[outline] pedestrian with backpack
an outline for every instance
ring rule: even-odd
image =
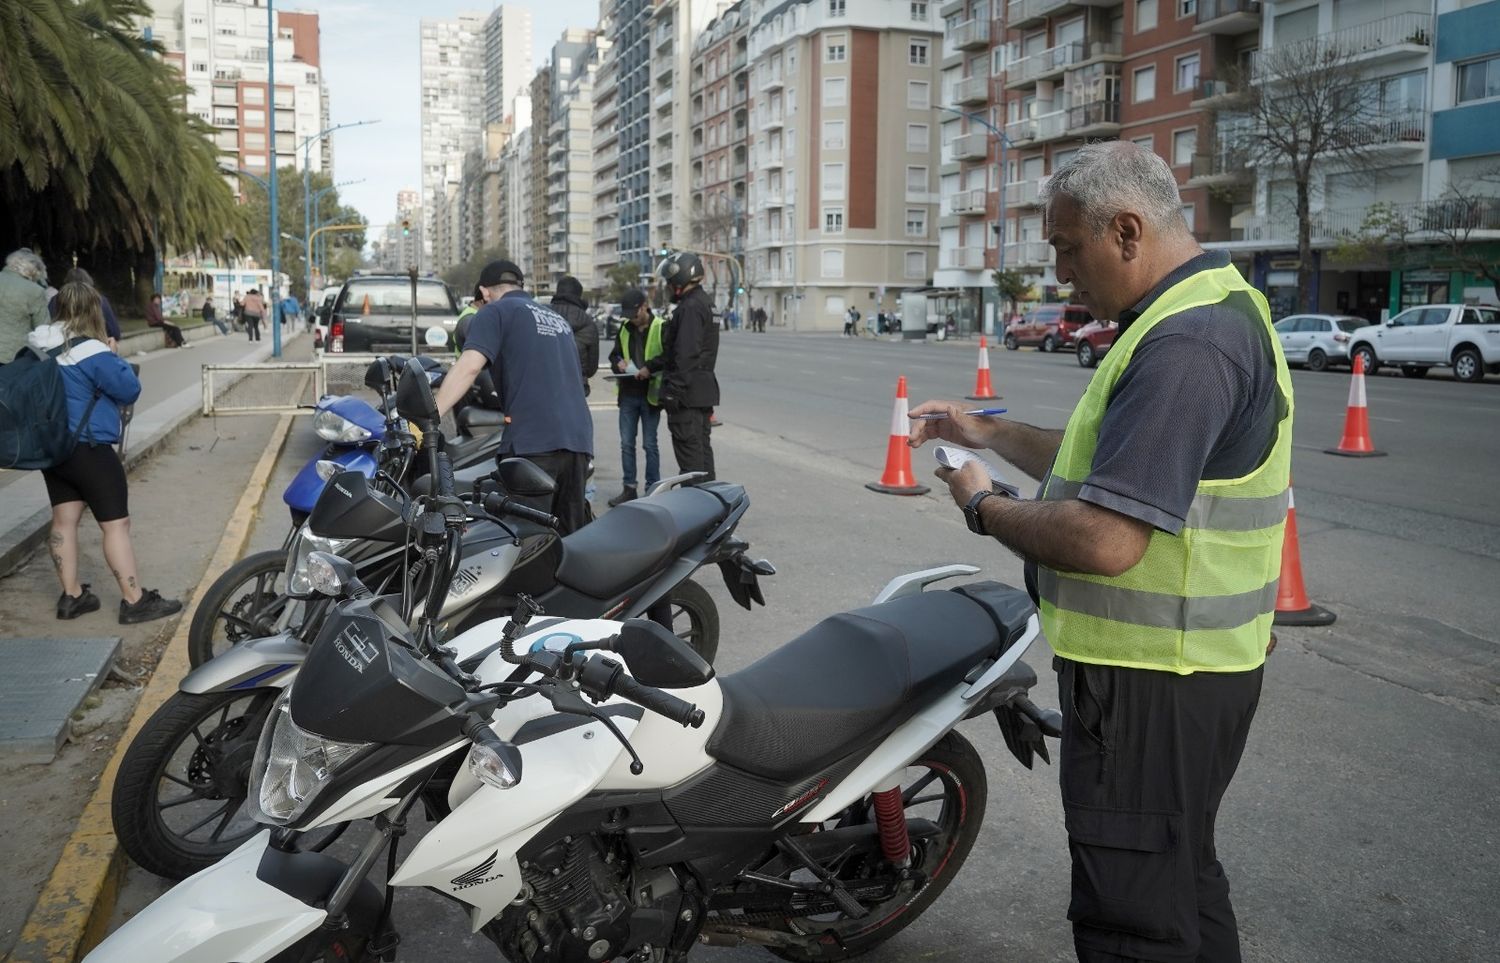
[[[42,471],[53,514],[48,546],[62,589],[56,608],[58,619],[72,619],[100,608],[100,601],[78,577],[78,529],[86,506],[91,511],[103,534],[103,554],[120,587],[119,624],[135,624],[165,617],[181,611],[182,603],[140,586],[130,535],[127,481],[124,468],[113,447],[121,438],[122,429],[119,406],[133,404],[142,388],[130,365],[108,349],[99,295],[90,285],[76,282],[64,284],[58,295],[58,319],[65,342],[54,351],[66,394],[67,432],[76,443],[65,459]]]

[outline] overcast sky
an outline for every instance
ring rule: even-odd
[[[277,8],[320,13],[322,67],[330,95],[332,124],[378,119],[378,125],[335,132],[335,174],[340,182],[364,178],[364,182],[340,189],[340,196],[358,209],[374,225],[394,218],[396,192],[406,186],[420,190],[420,133],[419,32],[422,18],[443,18],[467,11],[487,13],[499,4],[456,0],[426,0],[419,4],[391,0],[278,0]],[[522,3],[533,12],[534,70],[567,27],[592,27],[598,21],[598,0],[551,0],[541,4]]]

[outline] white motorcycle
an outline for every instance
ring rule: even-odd
[[[399,940],[391,912],[398,887],[424,887],[453,898],[510,962],[681,961],[694,945],[757,944],[793,961],[839,959],[862,953],[892,937],[928,907],[959,871],[980,829],[988,789],[982,760],[954,726],[993,709],[1012,751],[1029,768],[1061,721],[1026,698],[1037,677],[1019,659],[1039,633],[1037,614],[1025,592],[992,582],[924,593],[926,584],[978,570],[956,565],[899,578],[870,607],[831,617],[757,663],[724,679],[668,630],[646,620],[552,622],[523,636],[531,611],[473,628],[445,647],[435,643],[446,581],[436,580],[415,636],[389,601],[369,595],[346,560],[316,552],[308,567],[316,588],[339,601],[290,690],[277,700],[256,751],[251,795],[268,830],[164,895],[93,951],[92,962],[392,960]],[[463,520],[439,492],[411,520],[415,538],[455,558]],[[369,826],[367,841],[349,864],[301,845],[320,831],[351,821]],[[395,844],[419,800],[436,825],[399,861]],[[385,855],[384,897],[370,878]]]

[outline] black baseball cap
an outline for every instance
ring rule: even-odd
[[[627,317],[633,317],[641,306],[646,300],[646,296],[639,288],[630,288],[625,291],[621,298],[621,313]]]
[[[503,284],[509,284],[517,286],[523,286],[524,280],[523,275],[519,267],[509,260],[499,259],[488,263],[482,270],[477,283],[483,287],[493,287]]]

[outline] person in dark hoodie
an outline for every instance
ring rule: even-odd
[[[567,321],[572,330],[578,351],[585,396],[589,393],[589,380],[597,371],[599,364],[599,336],[598,325],[588,311],[581,283],[576,277],[566,275],[558,280],[554,297],[550,300],[550,307]]]

